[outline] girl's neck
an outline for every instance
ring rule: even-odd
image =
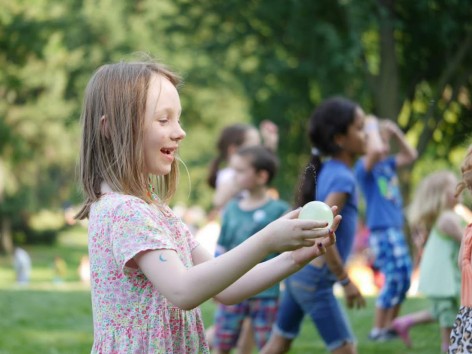
[[[113,191],[108,184],[104,181],[102,181],[100,186],[100,190],[101,194],[104,194],[113,192]]]
[[[265,204],[270,199],[267,194],[267,189],[268,188],[264,187],[263,188],[259,188],[255,190],[247,191],[247,193],[240,202],[239,204],[241,208],[246,209],[253,209],[261,206]]]
[[[344,151],[339,152],[341,153],[331,157],[334,159],[342,162],[348,166],[351,167],[353,166],[356,160],[356,158],[352,155]]]

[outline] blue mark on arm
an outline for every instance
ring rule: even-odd
[[[167,261],[163,256],[161,253],[159,256],[159,260],[162,262],[166,262]]]

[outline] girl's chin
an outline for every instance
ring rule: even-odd
[[[147,175],[159,176],[163,176],[167,175],[171,172],[171,168],[167,169],[169,170],[158,169],[160,170],[152,170],[148,171]]]

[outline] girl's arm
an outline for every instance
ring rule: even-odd
[[[297,250],[284,253],[267,261],[258,264],[235,282],[214,297],[219,302],[228,305],[239,303],[245,299],[257,294],[266,289],[278,283],[285,278],[299,270],[311,260],[325,253],[327,248],[335,243],[335,235],[333,231],[330,236],[318,239],[317,243],[314,246],[302,248]],[[207,252],[200,247],[197,246],[195,258],[202,259],[199,252]],[[337,216],[336,223],[341,219]]]
[[[324,224],[313,221],[296,219],[300,210],[296,210],[287,214],[273,222],[237,247],[216,258],[196,265],[190,268],[186,268],[177,253],[172,250],[154,250],[141,253],[134,257],[138,265],[144,273],[157,289],[162,294],[175,305],[183,309],[192,309],[212,297],[221,292],[265,258],[267,254],[275,252],[280,253],[305,247],[311,247],[318,241],[317,237],[328,237],[328,230],[320,229]],[[199,256],[197,263],[209,258],[207,256]],[[340,217],[333,226],[333,232],[338,227]],[[293,264],[289,267],[289,263],[287,258],[285,267],[293,269]]]
[[[348,274],[344,267],[341,257],[336,247],[329,247],[326,251],[325,258],[329,269],[337,278],[340,283],[343,287],[347,303],[348,308],[356,307],[357,308],[365,307],[365,300],[356,285],[350,281]],[[343,208],[347,200],[348,195],[345,193],[330,193],[324,202],[329,205],[337,205],[340,211]]]
[[[390,120],[383,120],[382,123],[383,127],[388,131],[390,135],[394,137],[398,143],[399,147],[399,151],[395,157],[397,167],[401,167],[412,164],[417,158],[418,154],[416,149],[408,143],[405,136],[403,132],[396,123]]]
[[[437,223],[437,227],[440,232],[452,238],[460,243],[465,229],[461,224],[461,219],[453,210],[449,210],[442,213],[439,217]]]
[[[363,160],[364,167],[366,171],[371,171],[375,164],[381,160],[383,156],[385,148],[382,140],[380,135],[379,128],[378,119],[374,116],[371,115],[366,118],[365,127],[364,129],[367,136],[366,143],[367,141],[366,154]]]

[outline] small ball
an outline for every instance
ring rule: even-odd
[[[320,222],[327,222],[328,224],[327,228],[331,227],[334,217],[331,208],[326,204],[320,201],[311,201],[303,206],[303,207],[299,214],[299,219],[312,220]]]

